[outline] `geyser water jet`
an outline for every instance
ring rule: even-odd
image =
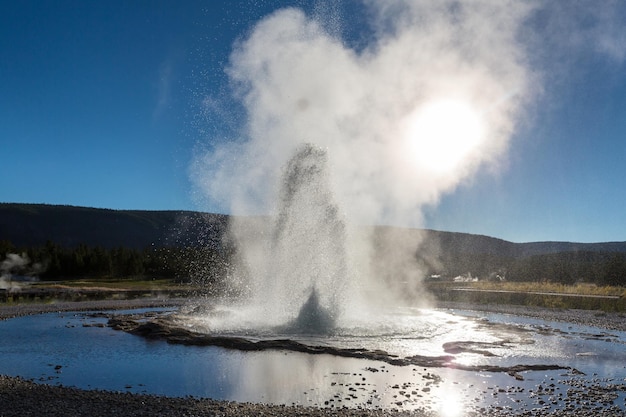
[[[341,314],[350,282],[347,264],[346,237],[346,225],[340,208],[334,198],[330,185],[327,153],[324,149],[310,144],[300,146],[284,168],[277,205],[277,213],[269,231],[264,232],[252,249],[248,236],[241,236],[241,227],[237,236],[246,247],[240,268],[248,272],[249,280],[251,312],[266,325],[286,326],[286,330],[308,333],[322,333],[331,331]]]

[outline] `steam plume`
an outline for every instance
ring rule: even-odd
[[[361,223],[393,223],[414,226],[420,226],[420,207],[436,203],[441,194],[452,189],[482,164],[495,162],[506,148],[522,104],[529,99],[531,74],[525,67],[525,52],[516,40],[516,34],[528,11],[528,7],[517,2],[476,2],[459,4],[452,10],[456,2],[367,2],[374,12],[374,40],[361,51],[350,50],[341,39],[327,31],[324,26],[297,9],[282,9],[260,21],[249,36],[236,44],[228,71],[248,115],[243,141],[221,145],[196,161],[194,177],[207,194],[236,214],[265,213],[272,211],[279,171],[298,145],[305,142],[327,149],[335,193],[351,220]],[[411,115],[424,104],[442,97],[465,100],[481,112],[488,130],[483,144],[452,172],[434,176],[405,155],[406,133],[403,129]]]
[[[339,207],[352,224],[393,224],[412,227],[421,226],[423,206],[435,205],[443,194],[451,191],[481,168],[497,170],[513,136],[528,107],[542,90],[540,70],[533,67],[539,58],[547,56],[533,31],[545,34],[553,33],[559,22],[572,22],[563,2],[488,1],[366,0],[362,3],[368,10],[372,40],[362,48],[354,49],[341,37],[341,22],[324,23],[296,8],[279,10],[262,19],[247,36],[235,44],[227,71],[233,86],[235,98],[244,106],[246,117],[239,140],[215,141],[211,151],[197,157],[192,167],[192,178],[214,205],[233,214],[275,213],[280,172],[299,145],[307,142],[326,150],[332,190]],[[449,168],[437,172],[419,161],[430,158],[429,137],[414,148],[409,127],[416,114],[431,103],[442,99],[462,103],[472,109],[481,119],[481,140]],[[620,60],[625,53],[618,43],[608,41],[604,31],[592,29],[598,49]],[[413,238],[407,251],[397,241],[393,265],[405,265],[412,259],[417,242]],[[362,236],[350,232],[350,257],[356,259],[369,256],[372,248],[354,244],[363,241]],[[558,47],[563,41],[554,37],[547,44]],[[595,12],[595,28],[602,16]],[[449,125],[458,122],[450,116]],[[353,260],[350,267],[361,263]]]
[[[21,289],[21,286],[16,282],[12,280],[13,274],[25,272],[30,262],[29,257],[25,254],[20,255],[13,253],[7,253],[5,258],[0,265],[0,289],[15,291]]]

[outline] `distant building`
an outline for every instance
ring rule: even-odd
[[[478,281],[478,277],[472,277],[471,273],[469,271],[468,273],[464,275],[460,275],[454,278],[453,279],[454,282],[476,282]]]

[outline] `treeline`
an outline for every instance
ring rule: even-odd
[[[504,278],[508,281],[527,282],[552,282],[566,284],[574,284],[580,282],[594,283],[600,285],[607,285],[626,286],[626,253],[576,251],[537,255],[520,258],[512,258],[493,255],[461,254],[451,254],[443,255],[437,268],[432,268],[430,273],[452,278],[461,275],[469,274],[480,279],[495,279]]]
[[[167,278],[182,282],[201,281],[208,283],[221,283],[229,270],[235,249],[216,245],[205,247],[194,246],[182,247],[150,247],[139,250],[125,247],[109,248],[81,244],[74,247],[65,247],[50,241],[41,246],[23,248],[14,246],[9,240],[0,241],[1,275],[34,275],[43,280],[59,280],[85,278]],[[518,258],[493,255],[454,253],[445,253],[434,259],[417,254],[418,261],[426,275],[439,275],[448,279],[469,274],[482,280],[499,279],[521,282],[551,282],[569,284],[584,282],[605,285],[626,286],[626,252],[602,252],[576,251],[529,256]],[[20,262],[15,261],[16,257],[20,257]]]
[[[89,246],[82,244],[75,247],[65,247],[49,241],[43,246],[23,248],[16,247],[9,241],[0,241],[0,255],[6,261],[2,261],[3,275],[34,275],[43,280],[60,280],[84,278],[167,278],[185,282],[194,280],[213,281],[220,280],[227,272],[230,255],[227,249],[190,247],[181,248],[173,247],[149,247],[142,250],[120,247],[110,249],[98,246]],[[21,262],[14,262],[18,256]]]

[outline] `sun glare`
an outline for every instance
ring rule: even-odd
[[[483,141],[485,133],[484,124],[481,114],[467,102],[449,99],[430,102],[419,108],[410,116],[407,125],[407,137],[412,158],[420,167],[436,173],[443,174],[455,170],[466,157]]]

